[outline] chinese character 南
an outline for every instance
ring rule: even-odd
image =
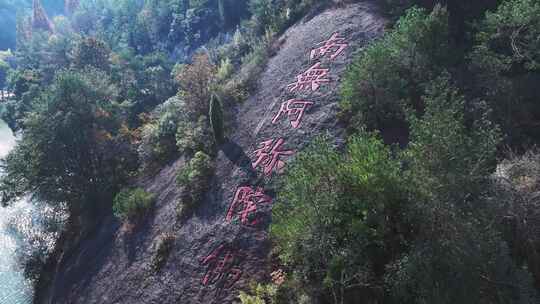
[[[239,187],[236,192],[235,196],[231,204],[227,213],[226,220],[230,222],[236,214],[239,214],[241,223],[245,225],[256,225],[260,221],[256,218],[250,220],[251,215],[255,214],[256,216],[257,210],[257,206],[263,204],[271,204],[272,200],[270,196],[266,195],[261,187],[257,187],[256,190],[248,186],[243,187]]]
[[[232,287],[240,278],[242,274],[242,270],[235,267],[235,255],[231,249],[224,244],[222,244],[211,252],[208,256],[201,261],[201,265],[207,266],[207,270],[203,278],[202,283],[203,286],[215,285],[228,289]]]
[[[334,53],[330,57],[331,60],[333,60],[345,50],[348,46],[345,38],[339,37],[339,33],[334,33],[329,40],[322,42],[316,45],[323,45],[320,47],[312,50],[310,56],[311,60],[313,60],[324,57],[328,54],[332,52]]]
[[[313,105],[313,102],[300,100],[296,99],[290,99],[289,101],[283,102],[277,115],[273,118],[272,123],[275,124],[279,120],[282,115],[286,115],[289,117],[291,124],[294,129],[298,128],[300,124],[305,111],[307,107]]]
[[[321,63],[318,62],[307,70],[307,71],[297,76],[297,81],[288,85],[289,90],[292,92],[296,90],[306,90],[310,89],[315,92],[321,85],[321,84],[330,82],[330,78],[327,78],[330,69],[320,68]]]
[[[290,150],[282,150],[282,146],[284,142],[284,139],[280,138],[276,140],[272,139],[260,143],[259,148],[254,152],[256,157],[256,161],[252,163],[253,168],[256,168],[260,166],[263,168],[263,172],[266,176],[270,176],[274,170],[279,173],[284,169],[285,163],[281,160],[281,156],[289,156],[294,154],[294,151]]]

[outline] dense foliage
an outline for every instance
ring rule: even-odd
[[[56,76],[53,84],[33,100],[33,111],[21,122],[25,132],[15,148],[7,157],[5,164],[6,176],[3,181],[4,198],[12,198],[31,191],[43,201],[55,204],[70,202],[69,207],[74,215],[81,215],[81,209],[93,212],[105,206],[117,189],[117,185],[125,182],[130,171],[136,169],[136,158],[128,137],[122,132],[121,109],[110,100],[114,95],[105,75],[99,71],[91,69],[84,71],[84,75],[74,71],[63,71]]]
[[[211,158],[203,152],[198,151],[185,167],[177,174],[177,182],[179,186],[183,187],[181,201],[177,207],[177,211],[179,219],[184,219],[193,212],[194,208],[200,203],[210,186],[210,179],[212,176],[214,169],[214,165]]]
[[[145,215],[152,194],[131,187],[138,179],[153,174],[163,166],[183,156],[187,164],[185,184],[179,204],[180,218],[186,218],[202,198],[213,174],[213,161],[227,125],[228,110],[234,103],[243,101],[263,68],[275,35],[310,10],[311,1],[265,1],[273,10],[268,17],[276,27],[263,23],[260,17],[267,12],[260,9],[259,0],[166,0],[123,0],[37,1],[0,0],[0,39],[12,48],[16,39],[16,50],[0,52],[1,116],[12,129],[21,133],[17,146],[7,157],[3,168],[6,173],[0,184],[3,205],[10,204],[23,195],[34,194],[42,204],[67,205],[70,217],[63,233],[63,248],[73,246],[105,216],[115,213],[123,220]],[[158,250],[157,269],[165,262],[166,249]],[[211,95],[219,98],[222,103],[211,102]],[[285,13],[294,8],[294,14]]]
[[[417,109],[421,107],[421,97],[425,89],[425,84],[440,74],[446,66],[451,64],[452,55],[448,50],[449,46],[448,15],[445,9],[438,7],[430,14],[426,14],[425,10],[414,8],[398,21],[394,29],[380,40],[368,46],[366,50],[359,56],[349,70],[343,84],[342,115],[349,123],[349,128],[357,129],[365,125],[371,130],[381,130],[384,136],[395,135],[389,140],[396,141],[403,141],[403,137],[407,136],[405,123],[404,108],[408,106]]]
[[[296,157],[280,184],[271,227],[272,240],[282,266],[288,273],[285,283],[272,286],[287,299],[283,301],[266,293],[254,292],[241,298],[246,303],[357,303],[359,298],[368,303],[535,303],[539,301],[538,258],[539,248],[533,235],[539,218],[535,209],[537,153],[533,151],[497,164],[504,143],[521,152],[540,140],[533,125],[538,123],[536,99],[540,96],[537,86],[539,1],[531,0],[483,1],[477,3],[449,2],[447,7],[437,6],[435,1],[415,2],[427,8],[408,9],[385,36],[361,52],[350,67],[342,85],[341,118],[348,125],[349,137],[345,152],[333,146],[330,138],[319,139]],[[397,14],[416,1],[388,1]],[[489,12],[496,2],[502,2],[497,9]],[[468,13],[458,18],[457,14],[468,8]]]
[[[294,164],[287,175],[278,196],[278,202],[273,211],[273,222],[271,226],[271,233],[275,240],[282,262],[294,267],[294,278],[330,291],[336,301],[343,296],[342,291],[358,284],[369,284],[361,280],[380,274],[388,260],[394,260],[402,250],[410,229],[406,219],[399,218],[399,213],[406,209],[408,204],[405,188],[406,184],[401,174],[399,162],[391,156],[390,150],[382,142],[372,135],[364,134],[351,138],[346,154],[340,153],[326,141],[320,140],[311,146],[310,152],[298,155]]]
[[[508,133],[508,143],[515,145],[537,143],[540,135],[535,125],[540,118],[540,108],[537,102],[540,90],[537,84],[540,79],[540,9],[540,2],[532,0],[526,1],[522,0],[518,1],[514,0],[504,2],[497,11],[487,13],[476,34],[476,43],[470,57],[472,68],[475,73],[478,94],[486,98],[496,113],[497,120]]]
[[[534,145],[540,144],[540,104],[540,0],[491,0],[469,1],[421,0],[380,0],[392,22],[384,36],[358,52],[343,79],[339,118],[347,125],[347,144],[337,147],[331,137],[320,137],[303,152],[299,153],[279,183],[270,230],[275,266],[281,268],[279,277],[240,294],[242,303],[358,303],[358,298],[367,303],[538,303],[540,286],[539,193],[540,156]],[[70,218],[69,233],[77,240],[103,217],[112,213],[122,220],[134,221],[148,215],[156,196],[132,185],[167,165],[178,169],[177,180],[181,193],[177,208],[179,221],[187,220],[208,192],[215,168],[214,159],[225,140],[231,108],[247,99],[276,44],[276,37],[306,14],[348,1],[331,0],[97,0],[66,1],[63,16],[58,1],[44,1],[44,8],[29,14],[23,8],[16,17],[2,18],[16,1],[0,1],[0,40],[18,43],[16,50],[0,52],[0,88],[11,93],[2,102],[2,118],[22,134],[15,149],[6,158],[1,186],[3,205],[31,192],[43,203],[68,206]],[[176,240],[171,234],[161,234],[156,242],[151,265],[156,273],[164,267]],[[16,37],[6,37],[3,25],[16,23]],[[517,154],[502,162],[506,147]]]
[[[153,194],[147,192],[141,188],[135,188],[131,189],[124,189],[117,194],[114,199],[113,204],[113,211],[116,216],[123,219],[135,220],[139,219],[145,215],[153,205],[155,198]]]
[[[64,15],[46,16],[50,3],[45,3],[45,11],[37,0],[33,18],[22,9],[17,18],[17,50],[12,54],[4,51],[0,60],[0,85],[13,94],[3,104],[2,116],[13,129],[22,131],[24,135],[18,147],[7,157],[6,168],[7,176],[3,181],[4,203],[31,191],[48,203],[67,202],[73,209],[75,217],[110,212],[112,197],[138,173],[147,174],[183,154],[189,160],[200,151],[213,157],[226,125],[226,105],[246,98],[250,82],[262,68],[274,35],[310,9],[310,1],[183,1],[178,0],[164,1],[99,1],[66,1]],[[89,213],[82,210],[91,205],[98,208]],[[211,101],[214,95],[223,102]],[[288,10],[295,14],[284,14]]]
[[[357,297],[391,303],[515,303],[535,301],[533,277],[512,258],[509,239],[504,240],[504,227],[485,229],[492,223],[502,221],[507,204],[489,191],[497,189],[491,182],[490,174],[494,172],[496,147],[500,140],[499,129],[484,116],[464,111],[464,98],[449,81],[448,76],[433,80],[422,99],[425,109],[419,117],[410,110],[407,120],[411,130],[410,143],[406,149],[392,152],[377,136],[362,131],[350,137],[345,154],[332,147],[328,139],[316,141],[307,152],[300,154],[286,175],[278,195],[278,204],[274,207],[271,233],[282,263],[291,270],[290,276],[297,296],[305,294],[334,303],[353,303]],[[493,281],[500,285],[496,291],[492,289]],[[464,118],[471,114],[470,123]]]

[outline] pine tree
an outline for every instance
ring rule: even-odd
[[[212,95],[210,102],[210,107],[209,111],[210,121],[214,134],[215,138],[217,144],[222,143],[224,139],[223,116],[223,112],[221,103],[216,95]]]

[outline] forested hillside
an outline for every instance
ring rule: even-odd
[[[439,1],[435,0],[70,0],[59,3],[35,1],[31,3],[0,2],[1,22],[16,22],[16,49],[0,53],[1,116],[20,135],[15,148],[5,159],[0,187],[4,206],[29,193],[44,205],[67,210],[68,214],[53,252],[39,252],[25,260],[25,275],[35,283],[35,303],[316,303],[540,303],[540,155],[536,147],[540,141],[540,0]]]

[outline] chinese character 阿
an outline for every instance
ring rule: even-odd
[[[223,244],[214,250],[205,258],[201,261],[201,265],[207,266],[207,270],[203,278],[202,283],[203,286],[214,285],[228,289],[232,287],[240,278],[242,274],[242,270],[236,268],[234,264],[235,260],[235,256],[231,249],[228,248]]]
[[[226,220],[230,222],[237,213],[240,214],[240,219],[242,224],[247,225],[255,225],[258,223],[258,219],[254,219],[250,221],[250,215],[257,213],[257,205],[264,204],[270,204],[272,201],[271,197],[263,193],[263,188],[259,187],[255,190],[251,187],[247,186],[245,187],[239,187],[231,204],[227,213]]]
[[[292,92],[296,90],[303,90],[312,89],[310,90],[315,91],[320,87],[322,83],[326,83],[330,82],[330,79],[326,78],[330,69],[319,68],[322,63],[318,62],[307,70],[307,71],[297,76],[297,81],[294,83],[288,85],[289,90]]]
[[[294,99],[293,99],[283,102],[279,111],[272,121],[273,124],[277,123],[281,115],[288,115],[290,121],[293,128],[298,128],[300,124],[305,111],[309,105],[313,105],[313,102],[306,101]]]
[[[265,141],[260,144],[260,148],[254,152],[256,156],[256,161],[252,164],[253,168],[257,168],[259,166],[263,166],[263,171],[266,176],[270,176],[273,170],[279,173],[284,169],[285,163],[279,158],[282,156],[289,156],[295,153],[291,150],[284,151],[280,149],[283,144],[284,140],[280,138],[274,141],[273,139]]]
[[[338,55],[342,53],[348,46],[346,42],[345,38],[339,37],[339,33],[334,33],[329,40],[322,42],[316,45],[323,45],[320,47],[312,50],[310,56],[311,60],[324,57],[325,56],[333,51],[335,51],[330,57],[331,60],[335,59]]]

